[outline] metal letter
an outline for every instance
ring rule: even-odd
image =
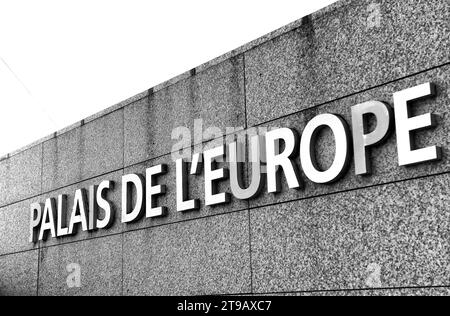
[[[410,117],[409,103],[426,97],[435,95],[435,86],[431,83],[426,83],[421,85],[395,93],[394,94],[395,115],[398,153],[399,161],[399,166],[404,166],[416,164],[424,162],[433,161],[441,159],[441,148],[437,146],[430,147],[413,150],[411,132],[425,129],[437,126],[436,119],[436,115],[429,113],[420,116]]]
[[[75,193],[74,203],[69,223],[69,235],[73,235],[77,233],[77,230],[75,230],[75,225],[79,225],[81,222],[82,230],[87,232],[89,228],[88,225],[88,217],[86,212],[88,208],[86,197],[86,189],[78,189]]]
[[[234,142],[229,145],[230,161],[230,184],[232,193],[235,198],[242,200],[250,199],[258,195],[263,188],[263,184],[261,174],[261,147],[265,140],[263,136],[256,135],[251,138],[251,158],[249,163],[251,164],[252,176],[249,187],[246,189],[242,189],[243,185],[243,166],[245,162],[245,154],[244,144],[240,142]]]
[[[58,204],[57,213],[58,211],[57,220],[57,236],[60,237],[68,235],[67,218],[67,195],[59,195],[58,198]]]
[[[393,121],[392,110],[390,106],[382,102],[376,101],[371,101],[356,105],[351,108],[352,116],[353,140],[354,151],[355,171],[356,175],[363,175],[371,173],[371,166],[367,150],[369,146],[373,146],[381,143],[389,136]],[[367,127],[365,125],[364,116],[370,114],[375,115],[377,124],[375,129],[370,133],[366,134]]]
[[[224,168],[214,169],[215,162],[216,158],[222,158],[225,154],[225,144],[215,148],[204,152],[205,170],[205,204],[209,206],[222,204],[230,202],[230,194],[225,192],[217,193],[217,188],[214,183],[218,180],[225,179],[228,177],[228,170]]]
[[[293,162],[292,159],[298,155],[298,135],[294,130],[287,128],[279,129],[267,132],[266,137],[266,144],[267,152],[266,150],[267,170],[267,184],[269,193],[276,193],[281,191],[281,178],[279,172],[279,165],[283,169],[288,185],[290,189],[300,189],[299,175],[297,167]],[[280,151],[280,139],[285,143],[285,150],[281,153],[275,154]]]
[[[190,174],[193,175],[198,175],[200,174],[203,163],[203,154],[201,153],[195,153],[192,158]]]
[[[344,119],[336,115],[330,114],[323,114],[317,116],[310,121],[305,128],[302,135],[300,149],[301,163],[305,174],[312,182],[322,184],[332,183],[340,178],[346,170],[349,164],[350,157],[349,152],[349,129],[347,124]],[[334,135],[336,148],[334,161],[331,167],[325,171],[320,171],[317,165],[313,147],[317,134],[324,126],[328,126],[332,131]]]
[[[154,178],[158,175],[167,173],[167,164],[161,164],[150,168],[146,169],[146,182],[147,180],[146,189],[146,217],[151,218],[158,217],[166,215],[167,207],[157,207],[157,202],[155,198],[157,196],[164,195],[166,192],[166,185],[153,185],[154,182],[156,182]]]
[[[41,203],[35,203],[30,205],[30,226],[29,230],[30,234],[30,240],[29,238],[30,243],[36,243],[38,240],[39,234],[39,230],[42,218],[42,212],[43,204]]]
[[[130,223],[139,220],[142,216],[144,212],[144,179],[140,175],[132,174],[122,176],[122,217],[121,219],[122,223]],[[136,202],[133,210],[130,211],[132,202],[132,198],[131,191],[129,190],[131,186],[134,186],[136,193]]]
[[[107,201],[103,196],[104,191],[112,190],[114,186],[114,182],[110,181],[102,181],[98,187],[97,192],[97,199],[98,207],[104,210],[104,219],[97,219],[97,223],[96,225],[98,229],[105,229],[109,228],[113,225],[115,218],[114,210],[112,204]]]
[[[188,200],[189,192],[188,186],[189,186],[187,167],[187,161],[186,163],[182,157],[176,161],[176,175],[177,197],[177,212],[184,212],[194,210],[198,210],[200,207],[200,202],[198,199]],[[191,174],[197,174],[199,169],[200,168],[194,167]],[[199,164],[199,155],[197,155],[194,160],[193,163]]]
[[[55,200],[54,198],[50,198],[46,200],[43,214],[41,227],[40,229],[39,240],[47,240],[48,234],[49,231],[53,239],[57,236],[56,230],[55,219],[57,215],[56,210],[56,205]]]
[[[92,231],[97,229],[98,208],[97,206],[96,195],[98,187],[97,185],[91,185],[89,188],[89,219],[88,223],[89,229],[87,230]]]

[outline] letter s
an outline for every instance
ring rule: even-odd
[[[109,228],[113,225],[115,218],[114,210],[112,205],[106,199],[103,194],[105,190],[112,190],[114,186],[114,182],[110,181],[104,181],[98,186],[97,193],[97,202],[99,207],[104,210],[105,215],[103,219],[97,219],[97,229],[105,229]]]

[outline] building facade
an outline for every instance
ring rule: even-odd
[[[449,295],[450,253],[450,137],[450,2],[446,0],[343,0],[65,129],[0,159],[0,295],[180,295],[235,294],[435,295]],[[411,102],[410,117],[433,113],[434,127],[410,132],[411,142],[416,149],[438,146],[442,149],[439,158],[406,166],[399,164],[398,122],[383,143],[371,147],[367,154],[371,174],[357,175],[353,154],[339,180],[324,184],[311,181],[296,157],[300,187],[291,189],[285,175],[281,175],[280,192],[270,193],[266,185],[250,199],[238,199],[231,195],[229,201],[215,205],[205,204],[205,170],[190,174],[186,197],[199,199],[199,209],[178,212],[176,154],[187,158],[232,141],[246,130],[292,127],[300,136],[313,117],[327,113],[337,114],[352,128],[352,106],[375,100],[395,108],[394,94],[428,83],[436,90]],[[111,185],[103,196],[111,208],[111,222],[101,229],[85,229],[81,219],[72,235],[56,237],[49,228],[47,240],[30,240],[33,234],[31,205],[41,203],[41,225],[53,215],[54,225],[70,225],[71,213],[77,203],[90,210],[90,186],[101,184],[106,179]],[[147,176],[146,188],[150,188],[149,178],[166,186],[145,208],[164,206],[164,216],[144,216],[135,222],[123,223],[123,175],[147,173],[149,167],[165,164],[168,171],[156,177]],[[325,170],[331,166],[338,151],[334,134],[327,128],[315,136],[314,152],[319,169]],[[64,221],[56,209],[64,209],[57,198],[63,194],[68,199]],[[216,191],[232,193],[229,181],[218,181]],[[129,205],[138,203],[139,194],[131,190]],[[376,121],[368,116],[368,129],[376,129]],[[250,181],[250,168],[244,168],[245,183]],[[83,203],[75,196],[85,188]],[[180,142],[180,135],[188,135],[189,142]],[[219,162],[218,166],[227,167],[228,162]]]

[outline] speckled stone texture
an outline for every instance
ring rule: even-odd
[[[399,289],[395,289],[391,290],[387,289],[383,290],[377,290],[355,291],[342,291],[327,293],[326,295],[341,296],[442,296],[446,297],[450,296],[450,287],[443,287],[441,288],[419,288]],[[325,295],[324,293],[317,293],[313,295]]]
[[[0,161],[0,207],[12,203],[40,194],[41,190],[41,181],[40,181],[42,169],[42,145],[38,145],[23,152],[17,154],[6,160]]]
[[[46,296],[74,296],[85,295],[106,296],[121,295],[122,286],[122,235],[108,237],[68,244],[56,247],[42,248],[40,255],[39,295]],[[75,284],[67,281],[70,275],[74,272],[73,268],[69,270],[71,264],[77,264],[80,268],[80,283],[81,287],[69,287],[69,284]]]
[[[37,292],[38,261],[38,250],[4,256],[0,256],[0,296],[36,296]]]
[[[47,192],[96,176],[123,168],[123,109],[107,115],[98,119],[50,140],[44,143],[43,186],[43,192]]]
[[[270,296],[276,295],[274,296],[441,296],[446,297],[450,296],[450,287],[436,287],[434,288],[414,288],[392,289],[365,290],[340,291],[318,292],[303,292],[295,293],[273,294],[266,294]]]
[[[194,120],[202,120],[205,130],[212,126],[217,127],[224,131],[228,127],[245,127],[244,69],[242,56],[238,56],[172,85],[149,96],[149,99],[145,99],[135,103],[125,109],[125,162],[126,166],[168,154],[172,151],[172,147],[178,140],[172,140],[172,132],[174,128],[181,127],[190,129],[192,140],[194,140]]]
[[[157,198],[158,206],[164,206],[168,208],[166,216],[155,218],[144,218],[135,223],[126,224],[124,230],[132,230],[194,219],[215,215],[243,210],[248,208],[248,201],[232,199],[231,203],[220,205],[210,206],[206,206],[204,199],[205,194],[204,190],[205,184],[204,174],[188,177],[189,181],[189,199],[200,199],[200,209],[195,211],[177,212],[176,172],[176,164],[175,160],[177,157],[171,155],[167,155],[157,159],[150,160],[145,163],[126,168],[124,174],[132,174],[130,173],[145,175],[145,170],[150,167],[160,164],[167,164],[168,170],[167,174],[161,175],[158,179],[158,184],[165,185],[167,189],[166,194]],[[190,158],[193,153],[202,152],[207,149],[213,148],[223,143],[223,140],[218,140],[205,143],[183,151],[182,157],[186,159]],[[218,181],[217,188],[218,192],[226,192],[231,194],[231,189],[228,180]],[[227,168],[228,164],[224,162],[218,162],[215,168]],[[188,162],[188,171],[192,165]]]
[[[29,243],[29,208],[33,201],[34,200],[26,200],[26,201],[14,204],[0,209],[0,255],[16,253],[19,252],[33,249],[39,246],[36,244]]]
[[[268,294],[319,295],[449,295],[450,143],[450,66],[449,62],[450,2],[445,0],[342,0],[335,4],[101,112],[0,159],[0,295],[139,295]],[[173,129],[182,126],[194,142],[183,145],[183,157],[223,144],[216,133],[197,137],[194,122],[202,118],[202,133],[212,126],[231,136],[226,143],[243,133],[242,129],[255,126],[263,128],[290,127],[301,133],[308,121],[318,114],[336,113],[350,123],[351,106],[371,100],[378,100],[393,105],[392,93],[428,82],[436,84],[437,96],[414,102],[412,116],[430,112],[438,115],[438,127],[413,134],[417,147],[437,145],[443,148],[442,161],[399,168],[395,132],[383,144],[372,148],[369,153],[373,174],[369,176],[355,176],[353,160],[342,179],[331,185],[314,185],[300,172],[304,187],[300,190],[288,190],[284,178],[281,194],[262,194],[250,202],[233,199],[229,205],[204,207],[204,174],[189,178],[189,198],[201,198],[201,210],[182,213],[176,212],[176,189]],[[75,191],[103,180],[113,180],[116,185],[108,197],[116,209],[116,222],[112,228],[91,233],[79,232],[76,236],[51,240],[35,245],[29,243],[29,208],[31,203],[67,193],[70,213]],[[121,225],[121,175],[131,173],[144,173],[147,168],[161,163],[168,163],[168,174],[159,177],[159,183],[167,185],[167,194],[157,199],[159,205],[170,208],[167,216],[155,219],[141,219],[137,224]],[[332,133],[325,129],[318,138],[315,151],[320,166],[325,170],[332,163],[335,145]],[[81,288],[68,288],[68,264],[78,264],[81,268]],[[219,184],[219,191],[230,192],[228,180]],[[248,170],[244,170],[244,182],[249,182]],[[228,167],[227,163],[218,162],[217,167]]]
[[[449,239],[450,198],[448,192],[450,181],[449,174],[436,177],[359,190],[260,209],[251,210],[252,261],[254,292],[279,292],[321,290],[354,289],[377,287],[448,286]]]
[[[195,295],[214,294],[249,293],[251,285],[250,276],[250,264],[248,236],[248,211],[230,214],[138,231],[124,235],[124,295]]]
[[[121,170],[116,172],[108,174],[73,185],[54,191],[44,194],[32,201],[35,202],[45,203],[46,199],[51,198],[57,199],[60,194],[64,194],[67,195],[67,223],[69,223],[70,218],[73,207],[75,193],[77,189],[85,189],[87,198],[89,201],[89,187],[92,185],[99,185],[104,180],[108,180],[114,183],[113,188],[105,195],[104,195],[111,204],[115,219],[112,228],[106,229],[83,232],[80,224],[78,225],[77,234],[71,236],[67,236],[59,238],[49,238],[45,241],[41,241],[41,245],[44,247],[67,243],[106,236],[123,232],[120,217],[121,219],[121,181],[123,172]],[[104,211],[99,208],[99,218],[104,218]]]
[[[429,112],[438,115],[438,124],[436,128],[413,133],[413,138],[419,148],[436,145],[443,147],[443,156],[441,161],[422,164],[412,167],[399,167],[398,161],[396,133],[392,133],[386,142],[378,146],[372,147],[370,154],[370,161],[372,168],[372,176],[355,176],[353,157],[349,170],[342,179],[333,184],[327,185],[317,185],[308,180],[301,169],[301,162],[297,159],[297,164],[300,170],[300,176],[305,187],[301,190],[289,190],[283,176],[282,193],[278,194],[268,194],[267,191],[255,200],[250,201],[250,206],[255,207],[304,198],[311,197],[379,184],[436,174],[450,171],[450,140],[448,136],[450,132],[450,98],[449,94],[450,88],[450,65],[441,68],[423,73],[419,75],[377,88],[312,109],[263,125],[269,127],[292,127],[301,133],[308,122],[317,115],[327,113],[334,113],[342,116],[347,122],[351,123],[351,106],[371,100],[383,101],[393,107],[393,93],[428,82],[434,83],[437,88],[437,95],[414,103],[410,106],[413,110],[411,115],[418,115]],[[334,158],[334,138],[331,131],[326,130],[317,141],[316,156],[323,166],[329,166]]]
[[[248,118],[248,125],[251,126],[326,102],[449,62],[450,30],[448,19],[450,12],[450,2],[441,0],[420,1],[412,0],[385,0],[381,1],[357,0],[348,5],[329,12],[319,19],[303,18],[302,27],[269,41],[246,53],[246,90]],[[373,6],[378,3],[379,11]]]

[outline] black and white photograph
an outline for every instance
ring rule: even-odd
[[[170,313],[221,314],[252,312],[259,314],[281,314],[298,309],[303,296],[450,296],[450,0],[0,0],[0,296],[52,297],[67,296],[147,296],[151,305]]]

